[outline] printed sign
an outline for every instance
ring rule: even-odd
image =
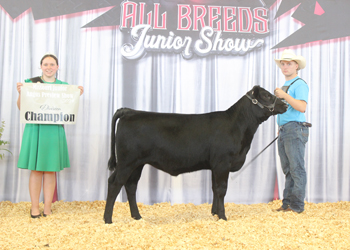
[[[252,50],[260,48],[264,45],[264,37],[269,34],[269,26],[268,9],[259,2],[244,1],[241,5],[226,5],[227,3],[208,5],[203,5],[183,3],[166,5],[163,6],[159,3],[153,3],[153,10],[151,5],[144,2],[122,1],[121,6],[120,23],[119,27],[121,31],[127,31],[130,35],[132,42],[124,44],[121,51],[122,57],[132,60],[140,59],[146,52],[168,52],[181,53],[184,59],[192,59],[195,53],[197,56],[204,57],[213,54],[232,55],[243,55]]]
[[[76,121],[79,104],[80,91],[77,86],[72,85],[54,84],[30,83],[24,83],[21,89],[21,104],[20,119],[21,123],[42,124],[75,124]]]

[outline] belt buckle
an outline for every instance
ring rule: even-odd
[[[307,122],[303,122],[302,125],[306,127],[312,127],[312,124]]]

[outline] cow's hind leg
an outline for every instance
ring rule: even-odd
[[[131,217],[137,220],[141,219],[142,218],[139,212],[136,200],[136,195],[137,185],[141,175],[143,169],[143,165],[133,171],[131,175],[127,181],[125,185],[125,187],[127,194],[131,215]]]
[[[115,201],[123,185],[122,184],[117,182],[117,172],[116,169],[108,179],[108,191],[105,209],[104,216],[104,220],[106,224],[111,224],[112,222],[113,206],[114,208]]]

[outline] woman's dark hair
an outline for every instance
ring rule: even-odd
[[[48,54],[44,55],[40,62],[40,65],[42,65],[43,60],[48,57],[49,57],[53,58],[56,62],[57,65],[59,65],[58,62],[58,60],[56,56],[51,54]]]

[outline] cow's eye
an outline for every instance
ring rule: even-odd
[[[267,100],[271,99],[270,95],[266,94],[263,95],[264,99],[268,99]]]

